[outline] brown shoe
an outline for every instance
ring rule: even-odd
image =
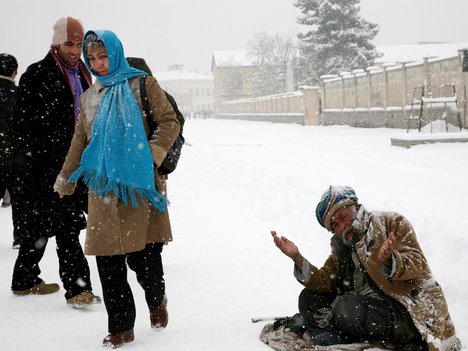
[[[90,291],[84,291],[79,294],[74,296],[71,298],[67,299],[67,305],[68,305],[73,308],[83,308],[83,307],[95,304],[99,304],[101,303],[101,299],[100,297],[95,295]]]
[[[103,340],[103,346],[105,347],[118,348],[125,344],[125,343],[129,343],[133,341],[134,339],[134,334],[133,329],[131,329],[126,331],[118,333],[111,333],[106,336]]]
[[[58,284],[54,283],[46,283],[42,280],[40,283],[33,287],[29,289],[21,290],[12,290],[14,295],[26,295],[35,294],[42,295],[49,294],[57,292],[60,288]]]
[[[161,304],[156,308],[150,311],[150,315],[151,327],[155,329],[163,329],[167,326],[168,322],[167,301],[167,299],[165,295],[164,298]]]

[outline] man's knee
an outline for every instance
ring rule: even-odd
[[[319,309],[325,307],[329,307],[335,297],[335,294],[326,294],[314,292],[308,289],[303,289],[300,294],[298,300],[298,305],[300,313],[304,315],[307,312],[314,312]]]
[[[362,336],[365,334],[365,330],[363,326],[366,316],[366,308],[359,296],[353,295],[347,295],[337,299],[334,308],[334,322],[338,330],[350,335],[358,336]]]
[[[359,295],[350,294],[342,297],[337,300],[334,307],[334,322],[338,330],[350,335],[366,339],[388,339],[390,331],[390,327],[391,323],[390,319],[391,310],[385,301],[378,300],[373,298],[369,298]]]

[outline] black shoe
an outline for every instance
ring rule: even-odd
[[[122,346],[126,343],[131,343],[134,339],[134,334],[133,329],[131,329],[126,331],[118,333],[111,333],[106,336],[103,340],[103,346],[106,347],[114,348],[118,348]]]
[[[167,326],[168,322],[167,300],[166,296],[165,295],[164,298],[161,304],[156,308],[150,311],[150,318],[151,326],[153,329],[160,330],[164,329]]]

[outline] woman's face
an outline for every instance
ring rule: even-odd
[[[101,45],[97,45],[99,46],[89,47],[86,52],[89,63],[94,71],[100,76],[105,76],[109,74],[109,62],[106,49]]]

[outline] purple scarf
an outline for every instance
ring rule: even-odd
[[[67,74],[68,78],[74,98],[75,116],[75,123],[77,123],[80,112],[80,107],[79,103],[80,97],[83,92],[83,90],[79,74],[79,70],[78,65],[74,68],[64,67],[65,69],[65,73]]]
[[[83,88],[81,82],[80,76],[80,72],[85,78],[89,86],[92,84],[91,76],[89,72],[82,61],[78,61],[78,64],[74,67],[68,67],[58,52],[55,45],[51,45],[50,51],[54,59],[57,64],[61,69],[67,79],[68,84],[72,92],[74,99],[74,109],[75,125],[78,121],[80,112],[80,108],[79,103],[80,97],[83,92]]]

